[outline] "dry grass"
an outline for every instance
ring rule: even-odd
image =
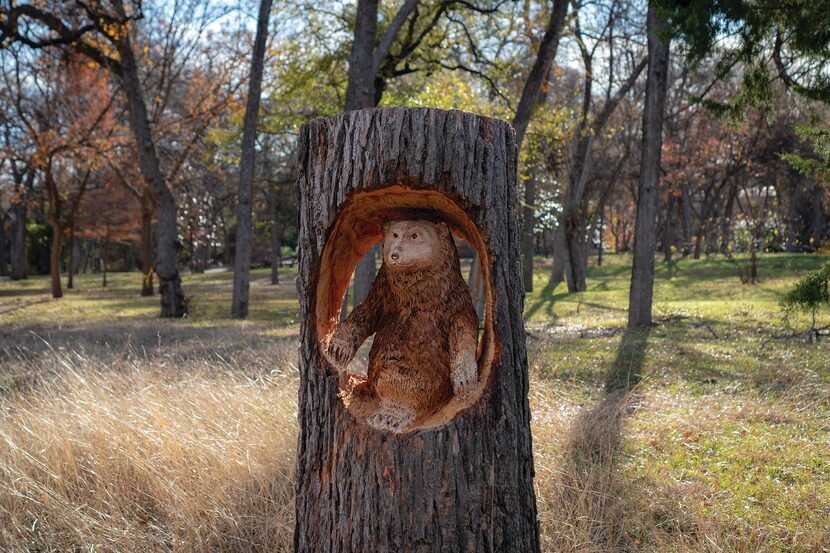
[[[114,353],[106,361],[72,352],[57,352],[39,357],[33,370],[41,375],[37,382],[2,401],[0,418],[0,551],[166,551],[288,551],[293,529],[293,474],[296,443],[296,376],[263,373],[256,377],[232,359],[223,363],[210,359],[168,359],[174,370],[134,351]]]

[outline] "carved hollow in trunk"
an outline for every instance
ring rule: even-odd
[[[351,275],[357,264],[372,247],[383,239],[381,224],[385,221],[427,218],[446,223],[455,235],[465,239],[478,253],[484,277],[486,304],[483,331],[478,349],[478,385],[464,398],[453,397],[436,409],[416,414],[416,418],[406,431],[414,431],[446,424],[460,411],[474,404],[488,384],[490,376],[490,367],[497,344],[492,318],[493,292],[490,282],[488,254],[481,235],[473,221],[452,199],[437,191],[411,189],[398,184],[367,192],[356,192],[344,206],[327,239],[322,253],[317,279],[316,293],[315,328],[321,350],[325,350],[340,320],[340,312]],[[351,390],[364,380],[358,376],[351,375],[350,380],[340,379],[340,396],[355,419],[362,422],[377,406],[378,398],[350,394]],[[336,371],[329,363],[324,363],[328,370]]]

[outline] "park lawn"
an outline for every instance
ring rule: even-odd
[[[761,256],[758,285],[741,285],[733,264],[721,257],[657,265],[654,328],[638,333],[625,332],[630,260],[627,256],[606,256],[602,267],[591,266],[586,293],[567,294],[563,285],[546,290],[550,260],[538,259],[534,290],[525,300],[537,493],[544,551],[826,551],[830,543],[830,339],[814,343],[780,336],[793,333],[777,307],[778,299],[795,280],[829,259],[822,256],[771,254]],[[105,290],[96,275],[82,275],[62,300],[50,300],[47,277],[0,285],[0,438],[11,446],[0,453],[0,549],[60,550],[94,544],[104,549],[152,550],[159,548],[230,550],[245,544],[257,549],[290,550],[291,480],[296,422],[293,401],[296,391],[297,303],[293,269],[282,272],[282,284],[270,287],[265,269],[252,272],[251,319],[230,321],[231,273],[183,274],[192,314],[184,321],[157,320],[158,299],[137,296],[139,274],[113,273]],[[90,492],[91,472],[117,475],[105,501]],[[796,318],[789,322],[802,331],[808,321]],[[137,451],[152,461],[136,460]]]

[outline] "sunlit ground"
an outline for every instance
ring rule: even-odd
[[[806,328],[807,318],[784,321],[776,303],[790,284],[828,258],[782,254],[762,256],[759,285],[741,285],[734,264],[722,258],[682,261],[670,269],[659,262],[654,302],[657,325],[647,333],[624,333],[630,265],[627,256],[607,256],[602,267],[591,267],[587,293],[568,294],[564,286],[546,290],[550,260],[538,259],[534,291],[526,299],[537,494],[545,551],[822,551],[830,541],[830,339],[810,344],[799,338],[776,338]],[[290,549],[296,416],[297,301],[293,270],[283,271],[281,284],[271,287],[266,270],[253,271],[250,321],[230,321],[231,273],[183,275],[192,313],[183,321],[157,320],[158,297],[139,297],[139,274],[109,274],[109,287],[100,287],[100,275],[80,275],[62,300],[51,300],[46,277],[0,284],[0,550],[61,551],[94,547],[116,551]]]

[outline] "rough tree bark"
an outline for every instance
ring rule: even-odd
[[[248,315],[249,297],[250,264],[252,241],[252,188],[255,165],[255,145],[263,69],[268,27],[268,22],[272,4],[271,0],[261,0],[257,28],[251,62],[251,66],[241,149],[239,190],[238,195],[234,274],[233,282],[232,317],[244,320]]]
[[[628,328],[651,327],[656,236],[656,222],[659,194],[659,181],[661,161],[662,131],[668,76],[670,42],[666,23],[658,13],[658,7],[653,0],[649,5],[647,17],[648,51],[648,73],[643,120],[643,141],[635,229],[633,263],[630,292]]]
[[[517,220],[516,149],[514,131],[503,122],[455,111],[398,108],[349,112],[334,118],[315,121],[301,128],[299,144],[300,242],[299,288],[301,316],[300,383],[298,410],[300,429],[297,460],[295,549],[300,552],[405,551],[539,551],[539,532],[534,495],[526,349],[522,317],[523,295],[518,253],[521,235]],[[357,421],[339,397],[338,376],[322,356],[322,343],[337,324],[337,314],[353,264],[381,237],[380,222],[392,210],[434,208],[479,249],[487,291],[487,311],[480,363],[480,393],[443,418],[401,435],[377,431]]]

